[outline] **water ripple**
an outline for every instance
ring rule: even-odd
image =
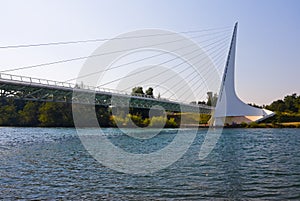
[[[75,129],[49,128],[0,128],[0,198],[9,200],[16,199],[36,200],[43,199],[91,200],[95,199],[116,200],[197,200],[201,199],[208,200],[246,200],[250,199],[268,200],[272,199],[283,200],[300,200],[300,158],[299,149],[300,145],[299,130],[295,129],[225,129],[213,152],[205,159],[200,161],[197,156],[205,135],[206,130],[199,130],[198,135],[193,144],[185,155],[178,161],[168,168],[151,175],[141,176],[134,176],[116,172],[101,165],[87,153],[76,134]],[[158,135],[147,144],[145,140],[133,140],[119,131],[111,128],[105,130],[105,134],[118,146],[123,147],[129,151],[142,151],[146,153],[153,151],[168,144],[176,134],[176,130],[167,130]]]

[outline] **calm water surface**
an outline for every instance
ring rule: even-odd
[[[18,199],[61,199],[78,200],[89,199],[130,200],[214,200],[249,200],[253,199],[264,200],[276,199],[281,200],[291,199],[300,200],[300,129],[228,129],[224,130],[215,148],[205,160],[198,160],[199,150],[207,130],[199,130],[197,137],[187,153],[178,161],[168,168],[147,176],[133,176],[111,170],[100,164],[87,153],[76,134],[75,129],[57,128],[0,128],[0,198],[9,200]],[[127,151],[147,153],[161,148],[170,143],[176,134],[177,130],[165,130],[147,143],[147,140],[134,140],[114,129],[105,129],[105,132],[113,143]]]

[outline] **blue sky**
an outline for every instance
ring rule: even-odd
[[[236,64],[236,84],[237,92],[242,100],[253,103],[262,104],[268,104],[275,100],[292,93],[300,93],[300,1],[294,0],[254,0],[248,1],[228,0],[224,1],[220,0],[201,1],[191,0],[182,1],[176,0],[130,0],[126,1],[118,0],[101,1],[81,0],[74,1],[68,0],[48,0],[43,1],[33,0],[20,1],[12,0],[1,0],[0,5],[0,11],[1,37],[0,46],[22,44],[91,39],[98,38],[110,38],[129,31],[146,28],[157,28],[175,31],[197,30],[201,29],[228,26],[233,26],[235,22],[239,21]],[[95,46],[89,45],[62,47],[31,48],[7,50],[0,50],[0,70],[26,65],[35,64],[80,56],[89,55]],[[78,72],[81,62],[52,67],[46,67],[41,70],[26,71],[21,73],[30,76],[62,80],[67,79]]]

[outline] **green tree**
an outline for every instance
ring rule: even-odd
[[[64,103],[60,103],[49,102],[42,104],[42,105],[39,109],[39,113],[40,113],[39,117],[39,121],[40,121],[42,126],[71,126],[73,125],[72,121],[73,122],[71,110],[71,105]]]
[[[218,95],[216,93],[214,94],[211,92],[207,92],[207,99],[208,99],[206,104],[209,106],[216,106],[217,101],[218,99]]]
[[[278,101],[274,101],[270,104],[272,105],[266,106],[266,108],[273,111],[284,112],[286,108],[285,104],[283,100],[276,100]]]
[[[153,89],[154,88],[150,87],[146,90],[146,95],[153,97],[154,97],[153,94]]]
[[[276,116],[277,123],[281,123],[282,121],[282,116],[281,112],[278,112]]]
[[[132,89],[132,93],[130,94],[134,95],[139,94],[144,95],[143,88],[144,87],[137,86],[139,87],[135,87]]]
[[[61,121],[61,119],[60,115],[58,115],[59,108],[58,108],[56,103],[48,102],[47,102],[43,104],[42,105],[39,109],[40,114],[39,117],[39,121],[40,121],[42,126],[57,126],[57,122],[60,121]]]
[[[281,112],[296,113],[300,113],[300,96],[296,96],[298,95],[295,93],[294,94],[285,96],[283,100],[279,100],[281,99],[272,102],[270,105],[266,106],[267,109],[274,111]]]
[[[62,117],[62,126],[68,126],[66,127],[74,126],[72,111],[72,105],[67,103],[57,103],[60,104],[60,109]]]
[[[39,104],[38,102],[34,102],[31,101],[27,102],[22,111],[21,109],[19,112],[20,121],[21,125],[26,126],[37,126],[39,123],[38,117],[39,109]]]
[[[176,121],[175,122],[175,118],[171,118],[169,119],[168,119],[165,126],[169,128],[178,128],[178,125]]]
[[[129,113],[128,117],[127,124],[130,124],[129,117],[135,125],[139,127],[144,127],[144,121],[141,115],[137,114],[139,115],[130,115]]]
[[[298,112],[297,101],[297,96],[295,92],[294,94],[287,96],[284,97],[284,102],[286,107],[286,111],[289,112],[296,113]]]
[[[96,107],[96,109],[97,113],[96,113],[99,124],[102,127],[106,127],[114,125],[112,121],[111,123],[111,114],[108,108],[104,107]]]
[[[161,128],[165,126],[167,121],[167,118],[162,116],[153,116],[150,121],[149,127],[154,127]]]
[[[12,104],[5,105],[0,107],[0,125],[5,126],[14,126],[19,124],[18,117],[15,106],[11,103]]]
[[[218,98],[218,97],[217,93],[214,93],[212,100],[212,105],[215,106],[216,106]]]
[[[212,92],[207,92],[207,103],[205,103],[209,106],[212,106]]]
[[[300,113],[300,94],[297,98],[296,102],[297,104],[298,109],[298,113]]]
[[[205,105],[207,103],[204,101],[198,101],[198,105]]]
[[[199,123],[202,124],[208,124],[209,121],[211,117],[211,115],[207,114],[200,114],[200,118]]]

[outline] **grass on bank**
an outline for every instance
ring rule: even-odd
[[[246,123],[244,123],[232,125],[225,125],[226,128],[300,128],[300,122],[294,122],[276,123],[277,122],[269,123],[262,123],[252,122],[248,124]]]

